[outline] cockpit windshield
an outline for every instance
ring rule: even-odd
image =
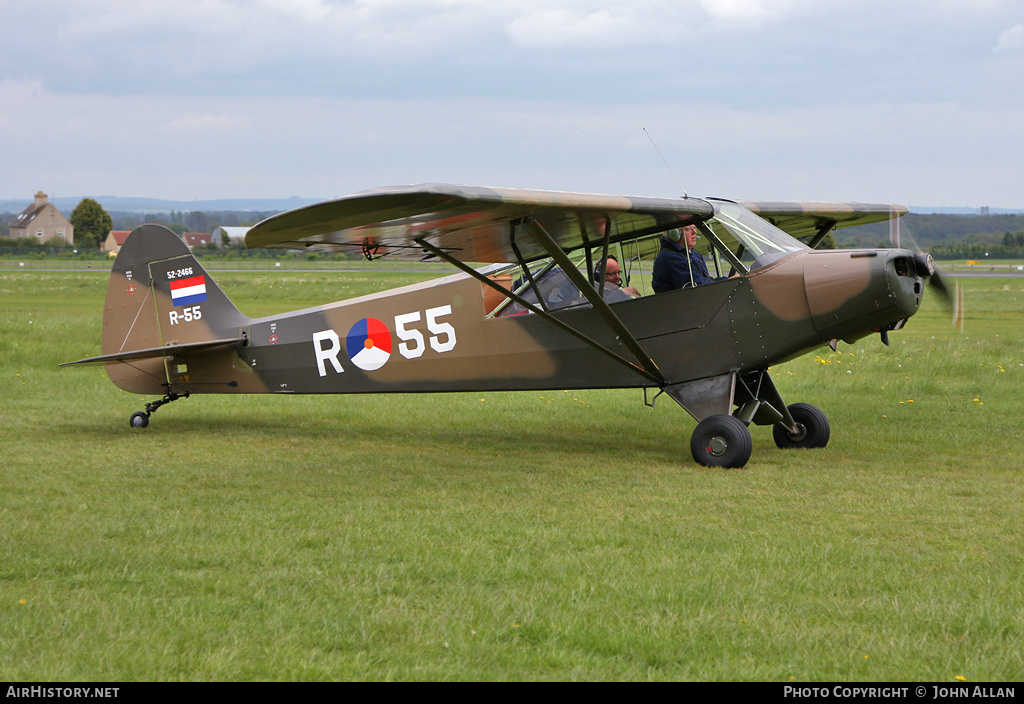
[[[732,202],[712,200],[715,211],[714,217],[705,223],[719,240],[748,271],[761,267],[792,252],[810,249],[805,245],[744,207]]]

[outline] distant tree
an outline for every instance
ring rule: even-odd
[[[172,224],[171,220],[169,220],[166,213],[156,213],[152,214],[144,214],[142,221],[146,223],[159,224],[169,228]]]
[[[112,228],[113,222],[111,217],[98,202],[90,198],[86,198],[81,201],[72,213],[70,221],[74,228],[76,241],[79,247],[90,249],[98,249],[101,243],[105,240]]]
[[[186,216],[184,221],[191,232],[206,232],[207,222],[207,216],[201,211],[192,211]]]
[[[181,238],[188,230],[187,226],[180,222],[172,222],[169,228],[173,231]]]
[[[111,216],[113,220],[113,225],[112,229],[117,230],[132,230],[143,222],[142,218],[137,213],[111,212]]]
[[[1003,246],[1010,248],[1015,248],[1024,246],[1024,230],[1016,233],[1005,232],[1003,239]]]

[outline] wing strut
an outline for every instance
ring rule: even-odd
[[[631,333],[611,309],[592,283],[587,281],[565,253],[537,221],[532,219],[524,219],[521,223],[524,227],[558,264],[572,283],[576,285],[609,327],[626,346],[650,377],[664,385],[665,380],[658,367]],[[609,231],[605,234],[605,258],[607,252]]]
[[[658,385],[663,385],[666,381],[654,365],[655,374],[624,358],[580,332],[574,328],[507,289],[455,258],[424,240],[419,240],[419,244],[429,251],[485,285],[493,289],[580,340],[589,346],[624,365]],[[578,271],[571,263],[567,272],[575,271],[579,277]],[[606,303],[601,299],[601,304],[607,307]],[[589,290],[593,291],[593,287],[588,286]],[[523,265],[524,271],[529,268]]]
[[[549,313],[547,305],[538,287],[534,276],[529,266],[525,261],[517,244],[515,238],[515,222],[510,223],[509,243],[526,278],[529,283],[530,287],[545,313]],[[555,265],[552,261],[538,273],[543,274]],[[528,303],[526,307],[533,308]]]
[[[817,247],[832,230],[836,227],[837,221],[832,219],[828,219],[822,224],[818,226],[815,234],[807,244],[813,249],[816,249]]]
[[[588,275],[596,281],[600,282],[600,289],[599,293],[603,301],[607,280],[604,274],[606,267],[609,254],[609,248],[611,232],[611,220],[605,215],[604,226],[604,230],[605,234],[602,240],[602,252],[601,257],[598,263],[592,261],[590,244],[586,236],[586,231],[582,232],[585,250]],[[602,274],[600,278],[594,278],[598,271]]]

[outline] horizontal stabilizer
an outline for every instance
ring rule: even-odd
[[[128,351],[88,358],[62,364],[58,366],[67,366],[81,364],[104,364],[108,363],[162,357],[188,353],[199,352],[215,348],[237,345],[243,341],[239,338],[225,339],[192,343],[169,345],[160,347],[138,350]]]

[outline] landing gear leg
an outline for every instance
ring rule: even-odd
[[[144,428],[148,426],[150,416],[161,406],[181,398],[188,398],[190,394],[187,392],[178,393],[174,392],[169,392],[161,399],[146,404],[145,411],[139,411],[132,414],[130,418],[130,427],[135,428]]]
[[[826,446],[830,438],[830,426],[826,416],[819,408],[807,403],[797,403],[787,406],[796,427],[795,432],[786,427],[783,423],[776,423],[773,428],[773,436],[777,446],[784,449],[795,448],[821,448]]]
[[[827,418],[821,410],[809,404],[799,403],[786,406],[772,380],[768,369],[739,373],[735,372],[710,378],[664,386],[661,390],[668,394],[699,422],[691,438],[691,454],[696,462],[711,467],[743,467],[751,457],[752,445],[748,424],[772,426],[774,439],[779,448],[824,448],[830,439],[830,428]],[[728,413],[734,405],[736,411]]]
[[[740,407],[734,414],[742,420],[760,425],[773,425],[773,438],[779,448],[824,448],[830,439],[830,427],[826,415],[818,408],[808,403],[796,403],[786,407],[766,369],[744,375],[737,390],[736,403]]]

